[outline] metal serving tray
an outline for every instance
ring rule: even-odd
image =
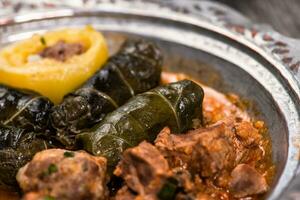
[[[83,1],[79,4],[63,4],[55,1],[51,4],[23,4],[23,9],[18,9],[22,14],[27,10],[26,14],[4,15],[0,18],[0,46],[26,38],[35,33],[40,33],[50,29],[90,24],[99,30],[104,31],[112,51],[117,47],[125,37],[146,37],[156,42],[163,50],[165,54],[165,65],[172,71],[184,72],[223,92],[232,91],[255,104],[252,111],[259,110],[253,114],[266,121],[270,131],[273,144],[273,158],[277,168],[274,184],[265,198],[270,199],[297,199],[297,188],[300,183],[300,177],[292,183],[293,177],[297,175],[297,170],[299,163],[300,129],[300,41],[282,36],[267,26],[253,24],[247,19],[235,11],[223,5],[208,1],[186,0],[182,1],[168,0],[160,1],[126,0],[117,0],[103,1],[99,0],[86,3]]]

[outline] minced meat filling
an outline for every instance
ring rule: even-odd
[[[75,55],[79,55],[83,53],[84,51],[84,47],[82,44],[78,43],[66,43],[65,41],[61,40],[60,40],[52,46],[46,47],[43,51],[39,53],[40,56],[44,58],[49,58],[64,62],[65,61],[69,58]]]
[[[83,200],[87,199],[92,200],[107,200],[108,191],[106,187],[106,158],[93,156],[83,151],[74,152],[61,149],[49,149],[38,153],[37,153],[31,161],[19,170],[17,177],[20,186],[25,193],[22,199],[27,200],[56,199],[61,199]]]

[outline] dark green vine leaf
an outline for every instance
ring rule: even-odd
[[[38,94],[31,91],[25,90],[17,90],[17,89],[2,85],[0,85],[0,123],[6,125],[19,127],[25,129],[29,131],[44,131],[48,126],[48,117],[51,108],[53,104],[50,101],[50,100]]]
[[[27,132],[23,129],[18,128],[14,127],[9,127],[0,125],[0,187],[9,187],[13,188],[17,186],[16,178],[15,177],[18,170],[28,162],[29,162],[36,153],[45,149],[52,148],[55,146],[52,143],[39,137],[39,134],[31,132]]]
[[[25,131],[26,130],[15,127],[9,127],[2,125],[0,125],[0,150],[2,150],[6,148],[16,148],[18,143],[23,135]]]
[[[160,50],[152,43],[141,40],[130,40],[125,42],[117,54],[111,57],[102,69],[97,72],[82,86],[73,92],[64,97],[63,102],[59,105],[54,107],[50,117],[52,126],[58,131],[61,139],[65,143],[72,142],[72,134],[77,134],[103,120],[106,115],[114,110],[119,106],[124,104],[128,99],[135,95],[149,90],[155,87],[159,84],[162,67],[162,58]]]
[[[127,148],[135,146],[144,140],[153,141],[156,137],[159,131],[165,126],[169,126],[173,131],[171,132],[180,133],[192,127],[192,120],[195,118],[202,118],[202,102],[204,94],[202,88],[194,82],[187,80],[176,82],[165,86],[161,86],[142,94],[135,96],[125,104],[106,116],[104,120],[89,131],[78,135],[77,140],[78,146],[82,145],[84,149],[93,154],[103,156],[108,159],[108,164],[113,167],[118,162],[123,151]]]

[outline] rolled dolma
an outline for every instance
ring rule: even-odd
[[[125,149],[136,146],[143,140],[154,141],[158,133],[163,127],[167,126],[171,128],[172,132],[176,133],[180,133],[188,129],[192,128],[192,120],[197,118],[202,120],[202,103],[204,95],[202,88],[197,84],[188,80],[185,80],[158,87],[147,92],[134,97],[125,104],[106,116],[104,120],[89,131],[80,134],[76,137],[78,146],[95,155],[103,156],[108,159],[108,165],[112,167],[116,165],[120,158],[120,156]]]
[[[103,68],[94,74],[84,85],[73,92],[65,96],[63,102],[59,105],[54,107],[50,117],[53,128],[57,130],[61,136],[80,133],[82,129],[89,128],[93,125],[101,121],[107,114],[126,102],[130,98],[139,93],[145,92],[155,87],[159,84],[162,67],[162,56],[160,50],[152,43],[141,40],[127,40],[122,46],[118,53],[110,58]]]
[[[16,177],[15,177],[18,170],[20,168],[30,161],[34,155],[38,152],[49,148],[54,147],[51,141],[46,140],[41,137],[36,133],[31,132],[27,132],[23,129],[15,127],[11,127],[0,125],[0,187],[8,187],[13,188],[17,186]]]
[[[0,85],[0,123],[6,125],[12,126],[16,126],[30,131],[44,131],[48,126],[48,121],[50,110],[53,105],[50,100],[44,97],[37,93],[27,90],[19,90],[8,86]]]

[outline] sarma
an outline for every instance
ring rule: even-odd
[[[17,186],[16,177],[15,179],[16,174],[21,167],[31,160],[35,153],[53,147],[52,142],[47,140],[43,139],[43,137],[39,137],[39,134],[31,132],[27,132],[23,129],[15,127],[11,127],[0,125],[0,187],[13,187]]]
[[[158,87],[147,92],[134,97],[125,104],[106,116],[104,120],[89,131],[77,135],[77,145],[82,148],[95,155],[103,156],[108,159],[108,165],[113,168],[119,160],[121,154],[125,149],[138,145],[142,140],[153,141],[160,130],[165,126],[169,126],[173,132],[180,133],[188,129],[192,128],[193,119],[197,118],[202,120],[202,102],[204,95],[202,88],[194,82],[188,80],[184,80],[164,86]]]
[[[50,110],[53,105],[50,100],[34,92],[26,90],[17,90],[17,89],[2,85],[0,85],[0,123],[6,125],[19,127],[31,131],[44,131],[48,126],[48,118]]]
[[[160,50],[152,43],[141,40],[127,40],[122,46],[118,53],[110,58],[104,67],[93,75],[85,84],[73,92],[65,96],[63,101],[61,104],[54,107],[50,117],[52,126],[57,130],[61,138],[67,139],[64,143],[68,143],[68,138],[72,138],[72,135],[82,132],[83,129],[93,127],[91,126],[101,121],[107,114],[126,102],[130,98],[135,95],[149,90],[155,87],[159,84],[162,65],[162,56]]]

